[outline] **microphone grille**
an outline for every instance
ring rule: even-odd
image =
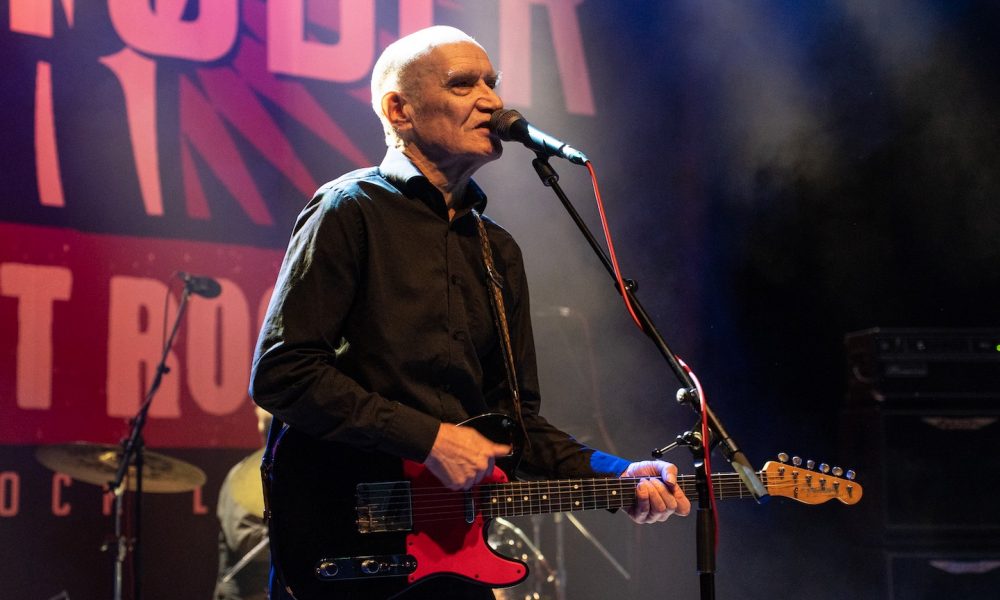
[[[513,124],[519,120],[523,120],[523,116],[517,111],[513,109],[501,109],[492,113],[489,124],[489,127],[501,140],[508,141],[512,140],[510,129]]]

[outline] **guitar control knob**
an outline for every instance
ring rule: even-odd
[[[317,575],[322,578],[332,578],[336,577],[339,571],[339,568],[335,561],[323,560],[317,565],[316,570]]]
[[[792,459],[792,464],[797,467],[802,465],[802,461],[801,457],[797,456],[793,456]]]
[[[367,559],[361,562],[361,570],[364,574],[371,575],[378,573],[381,567],[381,563],[379,561],[372,559]]]
[[[815,461],[810,459],[806,461],[806,468],[812,471],[815,467]]]
[[[856,476],[856,473],[852,470],[848,470],[846,473],[845,477],[849,480],[854,480]]]
[[[832,469],[832,474],[837,477],[841,477],[843,474],[843,469],[838,466],[834,466]]]
[[[789,459],[789,455],[787,453],[781,452],[777,455],[778,460],[783,463],[787,463]]]
[[[829,465],[825,463],[821,463],[819,466],[820,471],[825,474],[829,473],[830,469]]]

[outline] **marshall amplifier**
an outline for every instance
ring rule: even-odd
[[[854,404],[903,402],[918,405],[929,399],[932,404],[952,400],[959,404],[980,399],[1000,399],[1000,328],[980,329],[941,329],[875,328],[847,334],[845,340],[848,374],[848,398]]]

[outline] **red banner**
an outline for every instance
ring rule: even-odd
[[[259,443],[247,390],[252,348],[283,252],[237,245],[82,233],[68,229],[0,224],[0,444],[46,444],[70,441],[117,442],[127,429],[127,419],[136,413],[155,373],[166,335],[177,314],[181,287],[174,275],[178,271],[207,275],[219,281],[223,292],[216,298],[191,297],[167,364],[170,370],[153,400],[145,433],[149,445],[175,447],[255,446]]]

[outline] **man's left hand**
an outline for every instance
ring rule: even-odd
[[[690,502],[676,481],[677,469],[675,465],[662,461],[642,461],[633,463],[622,473],[620,477],[638,477],[643,479],[637,484],[636,502],[625,511],[635,523],[645,524],[664,521],[674,513],[685,517],[690,511]]]

